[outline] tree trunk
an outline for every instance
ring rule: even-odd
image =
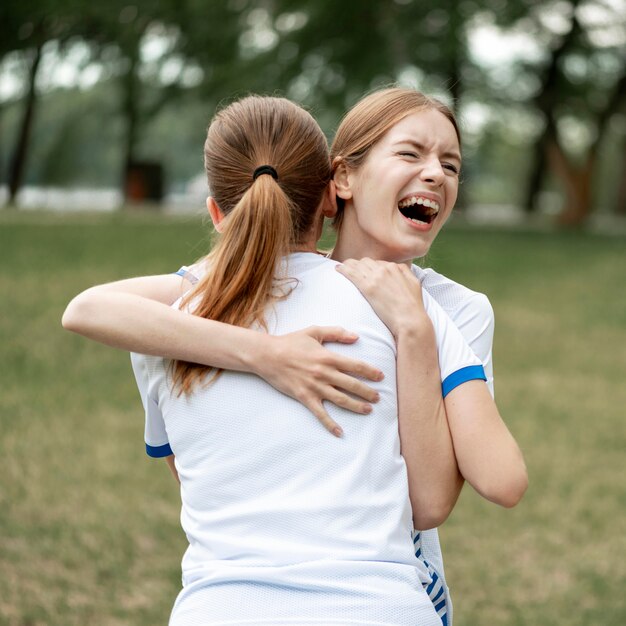
[[[20,127],[16,144],[9,165],[8,177],[9,199],[9,206],[14,205],[17,194],[22,184],[24,175],[29,144],[33,123],[36,101],[36,78],[42,55],[42,46],[38,45],[34,51],[34,56],[29,71],[28,89],[24,101],[24,108],[22,122]]]
[[[581,226],[592,211],[592,177],[596,160],[596,152],[593,148],[589,153],[582,166],[577,167],[571,164],[556,139],[550,139],[547,148],[547,158],[551,171],[561,180],[564,190],[565,197],[564,206],[558,217],[558,223],[567,226]]]
[[[555,105],[559,102],[559,80],[561,76],[559,68],[561,59],[575,41],[581,31],[580,25],[576,17],[575,11],[581,0],[572,1],[573,16],[569,30],[553,50],[548,64],[545,69],[541,82],[542,86],[535,100],[535,106],[544,116],[546,120],[546,127],[535,143],[533,151],[534,155],[532,169],[526,183],[524,206],[527,213],[533,213],[538,207],[537,197],[541,189],[549,160],[547,154],[551,142],[556,140],[556,129],[553,122]]]
[[[531,163],[531,171],[527,180],[523,207],[526,213],[534,213],[538,208],[538,196],[543,184],[546,168],[546,152],[549,141],[549,131],[547,126],[537,140],[533,148],[533,157]]]
[[[138,49],[139,41],[137,45],[132,47],[128,56],[129,64],[128,71],[122,79],[122,114],[126,123],[124,142],[124,151],[122,164],[121,181],[122,189],[125,202],[128,198],[128,175],[132,165],[136,159],[135,154],[137,142],[139,117],[139,108],[137,83],[138,79],[137,75],[138,57],[139,51]]]
[[[622,160],[622,174],[620,179],[617,198],[615,208],[615,212],[617,215],[626,216],[626,138],[624,138],[622,142],[623,153]]]
[[[457,116],[459,113],[463,88],[462,69],[464,61],[468,56],[467,43],[464,32],[464,22],[459,12],[455,8],[453,3],[448,3],[449,13],[449,27],[448,36],[449,40],[447,44],[450,50],[448,62],[449,91],[452,99],[451,107]],[[463,211],[468,206],[468,188],[463,185],[459,185],[457,200],[454,208],[459,211]]]
[[[598,114],[597,119],[596,136],[589,148],[583,166],[577,167],[570,163],[559,142],[554,118],[550,116],[548,127],[554,129],[554,138],[548,146],[548,159],[555,174],[560,177],[564,184],[566,196],[566,203],[558,219],[559,223],[565,225],[581,225],[587,218],[593,209],[592,193],[593,189],[593,175],[601,143],[610,119],[619,109],[626,95],[626,71],[624,71],[617,83],[606,105]]]

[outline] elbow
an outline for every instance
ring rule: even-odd
[[[451,511],[451,510],[446,512],[440,511],[429,511],[422,514],[413,514],[413,525],[415,529],[421,531],[439,527],[446,521]]]
[[[453,509],[456,502],[456,497],[453,501],[443,500],[436,502],[432,502],[427,505],[423,502],[419,503],[411,501],[413,513],[413,524],[415,529],[420,531],[435,528],[442,525],[446,521]]]
[[[505,508],[513,508],[520,502],[528,487],[528,476],[526,468],[523,464],[519,469],[502,480],[495,480],[490,484],[478,489],[479,493],[488,500]]]
[[[512,508],[519,503],[527,490],[529,482],[528,480],[528,476],[525,466],[522,471],[520,471],[519,475],[511,485],[507,491],[507,494],[502,498],[501,505],[506,508]]]
[[[85,292],[83,292],[70,301],[65,310],[62,316],[61,322],[63,329],[73,332],[80,333],[84,330],[86,322],[89,317],[89,309],[88,302],[85,302]]]
[[[70,331],[76,332],[77,321],[76,318],[74,300],[72,300],[68,305],[65,310],[62,316],[61,320],[61,324],[64,329]]]

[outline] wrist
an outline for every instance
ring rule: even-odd
[[[433,324],[427,314],[418,314],[412,313],[408,318],[398,321],[394,326],[392,333],[397,342],[401,340],[412,342],[421,342],[435,339]]]
[[[266,333],[260,332],[255,334],[254,340],[245,342],[245,348],[240,351],[240,355],[242,371],[248,372],[264,378],[263,373],[265,366],[274,359],[275,347],[275,337]],[[247,332],[256,332],[248,330]]]

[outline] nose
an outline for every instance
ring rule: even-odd
[[[438,157],[435,155],[431,155],[424,159],[420,177],[426,182],[428,182],[437,186],[441,185],[445,179],[445,173],[440,162]]]

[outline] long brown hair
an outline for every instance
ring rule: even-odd
[[[330,150],[333,173],[341,162],[352,170],[357,169],[365,160],[373,146],[397,123],[409,114],[426,109],[436,109],[452,123],[461,146],[460,131],[453,111],[441,101],[410,88],[389,87],[372,92],[365,96],[345,114],[337,130]],[[342,224],[344,204],[342,199],[338,198],[338,210],[333,224],[338,230]]]
[[[280,258],[288,253],[292,246],[302,242],[311,232],[324,191],[330,181],[330,163],[326,138],[311,115],[287,99],[273,97],[249,96],[231,104],[216,114],[209,127],[204,149],[204,159],[210,192],[224,216],[220,236],[206,260],[209,272],[184,299],[181,307],[189,305],[194,315],[244,327],[257,323],[265,327],[264,312],[272,297],[276,267]],[[182,361],[175,361],[173,372],[174,382],[182,392],[188,392],[212,368]],[[266,174],[253,178],[254,169],[264,165],[273,167],[278,178]]]

